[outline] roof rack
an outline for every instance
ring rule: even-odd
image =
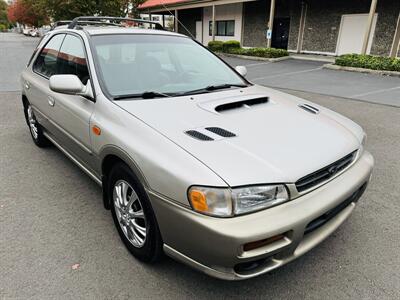
[[[163,26],[157,22],[146,20],[121,17],[98,16],[80,16],[82,17],[77,17],[70,22],[68,26],[68,29],[72,29],[76,28],[76,26],[81,24],[94,25],[109,25],[113,26],[117,25],[118,26],[116,22],[121,22],[126,21],[130,22],[146,24],[150,24],[155,26],[155,29],[161,30],[165,30]]]
[[[121,24],[106,22],[92,21],[89,20],[85,21],[79,21],[78,20],[77,25],[101,25],[122,27],[122,25]],[[50,30],[53,30],[61,26],[67,26],[73,21],[69,20],[63,20],[61,21],[57,21],[52,25]]]

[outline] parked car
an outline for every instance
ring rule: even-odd
[[[29,31],[29,35],[33,37],[39,37],[40,35],[39,30],[35,28],[34,28]]]
[[[162,30],[114,27],[94,25],[77,26],[75,21],[67,27],[56,28],[43,38],[22,75],[22,104],[33,141],[39,147],[55,145],[102,187],[104,207],[110,209],[120,239],[134,256],[145,262],[154,262],[164,253],[212,276],[229,280],[245,279],[268,272],[289,262],[310,250],[335,231],[351,214],[369,182],[374,162],[373,157],[365,148],[366,135],[361,127],[347,118],[326,108],[298,97],[252,83],[245,78],[246,67],[232,68],[216,55],[186,36]]]
[[[29,27],[25,27],[22,29],[22,33],[27,36],[30,35],[30,31],[33,29]]]

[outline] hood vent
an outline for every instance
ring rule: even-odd
[[[198,131],[194,130],[189,130],[184,132],[186,133],[186,134],[196,139],[203,141],[213,141],[214,139]]]
[[[310,105],[306,104],[302,104],[300,105],[299,106],[299,107],[308,112],[313,114],[317,114],[319,113],[319,109],[316,108]]]
[[[209,131],[222,137],[227,137],[225,138],[234,137],[237,136],[233,133],[229,131],[219,127],[206,127],[205,129]]]
[[[268,102],[268,97],[261,97],[263,98],[259,98],[246,100],[235,102],[228,103],[219,105],[215,107],[215,111],[220,112],[230,111],[231,110],[243,108],[249,108],[253,106],[263,104]]]

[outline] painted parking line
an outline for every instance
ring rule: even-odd
[[[353,95],[349,96],[350,98],[361,97],[374,94],[385,92],[391,91],[395,90],[400,89],[400,86],[396,86],[396,87],[389,88],[377,90],[364,93]]]
[[[311,72],[315,71],[320,70],[324,67],[321,66],[317,68],[308,69],[300,71],[289,72],[273,75],[265,76],[252,79],[250,80],[255,81],[271,78],[274,78],[287,76],[299,74]]]

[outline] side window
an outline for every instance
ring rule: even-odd
[[[81,39],[75,36],[67,34],[62,45],[58,55],[58,74],[70,74],[77,75],[84,85],[86,84],[89,78],[89,73],[87,65],[86,57],[83,45]]]
[[[35,62],[33,66],[33,70],[47,77],[57,74],[57,58],[60,47],[65,36],[65,34],[58,34],[51,38],[51,39],[44,47]]]

